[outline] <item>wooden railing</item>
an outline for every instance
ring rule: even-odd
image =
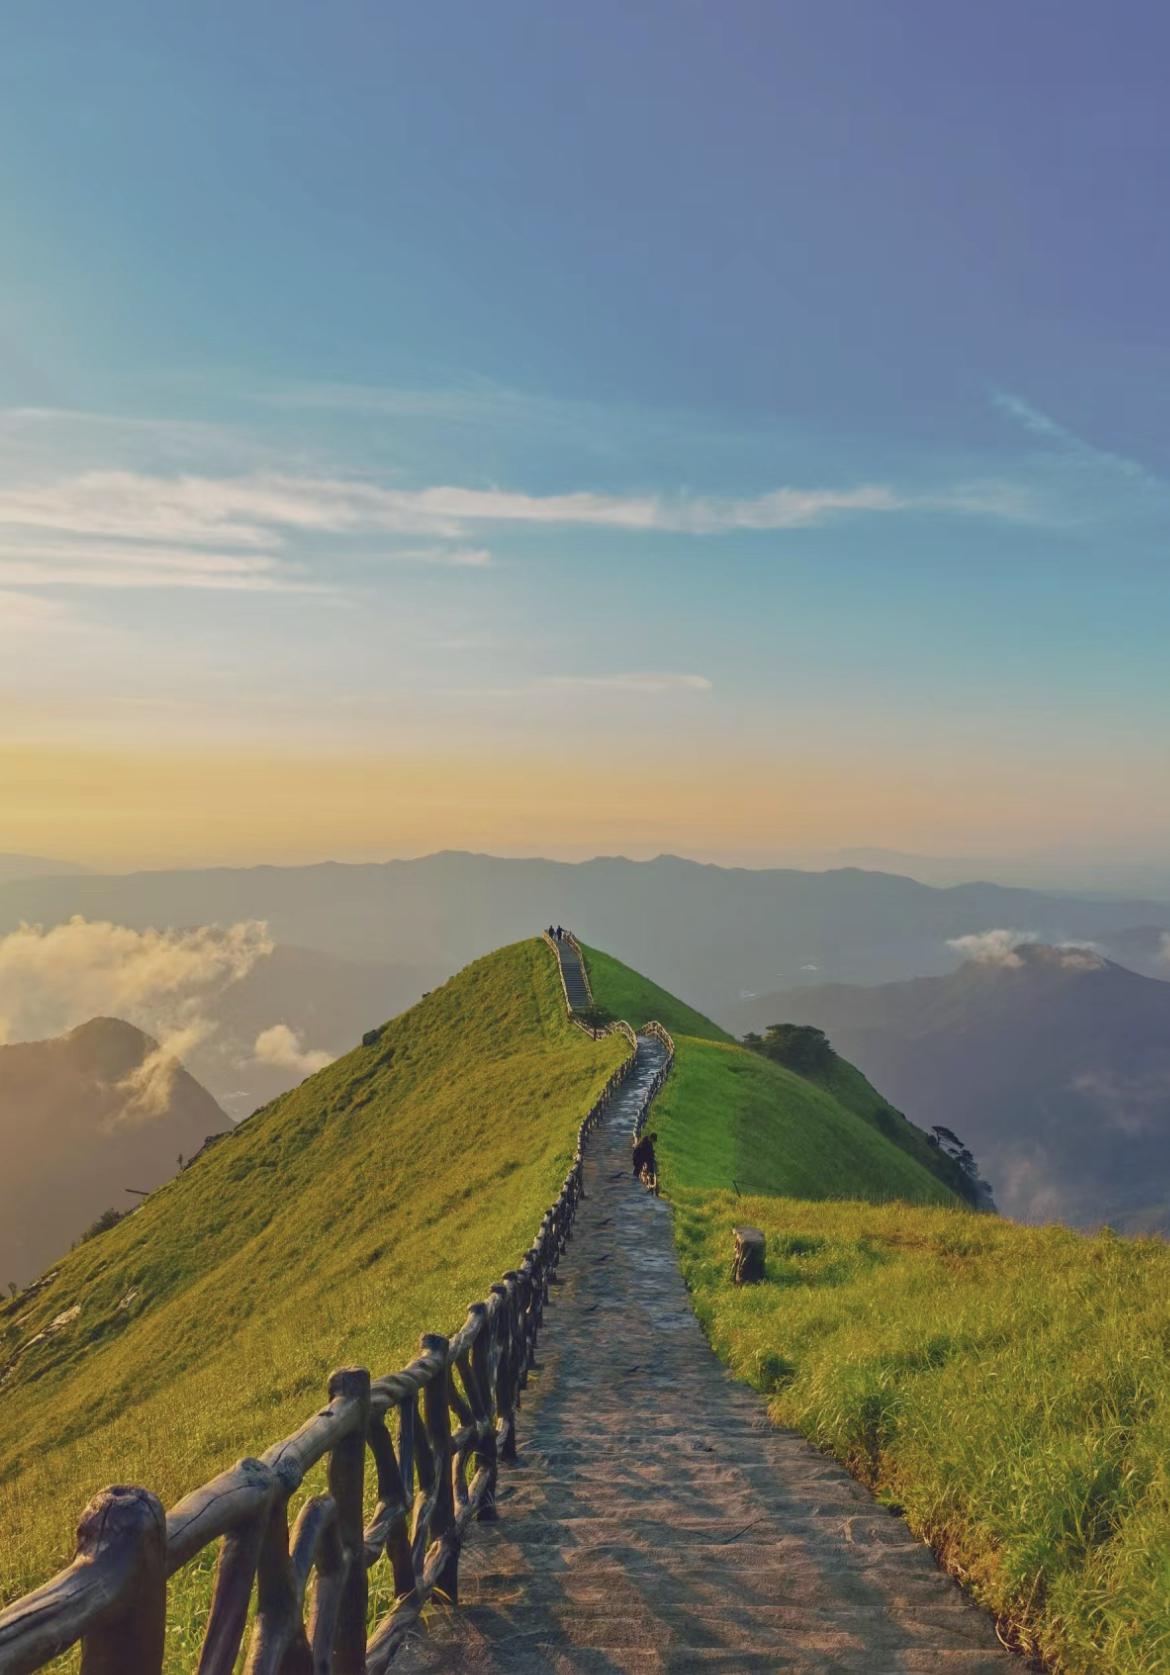
[[[184,1498],[168,1513],[148,1489],[116,1487],[101,1491],[82,1514],[73,1564],[0,1613],[0,1675],[28,1675],[80,1640],[83,1675],[158,1675],[163,1668],[167,1580],[216,1540],[221,1544],[198,1675],[232,1675],[255,1594],[255,1611],[245,1675],[381,1675],[433,1594],[457,1603],[459,1553],[471,1521],[494,1520],[498,1465],[516,1458],[516,1409],[525,1387],[552,1279],[582,1196],[583,1147],[635,1063],[637,1040],[627,1024],[620,1027],[635,1048],[612,1076],[578,1130],[575,1160],[523,1261],[471,1308],[456,1336],[423,1335],[418,1357],[402,1370],[374,1380],[365,1368],[340,1368],[329,1379],[327,1405],[258,1459],[246,1459]],[[393,1572],[395,1604],[367,1641],[368,1572],[385,1555]],[[290,1531],[289,1504],[310,1470],[326,1460],[326,1492],[307,1499]],[[370,1522],[362,1523],[367,1453],[372,1458],[377,1499]]]
[[[655,1038],[663,1045],[666,1055],[664,1061],[656,1072],[638,1109],[633,1130],[635,1137],[641,1134],[647,1118],[651,1104],[665,1082],[673,1065],[675,1057],[675,1046],[673,1038],[663,1025],[655,1020],[643,1025],[641,1033]]]

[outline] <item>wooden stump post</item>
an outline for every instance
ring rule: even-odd
[[[330,1403],[345,1399],[358,1403],[358,1418],[352,1429],[333,1446],[328,1462],[328,1487],[335,1509],[339,1563],[328,1572],[319,1564],[309,1635],[315,1666],[333,1671],[335,1675],[364,1675],[366,1648],[366,1618],[368,1587],[365,1562],[363,1518],[363,1485],[370,1399],[370,1373],[364,1368],[342,1368],[331,1373],[328,1389]]]
[[[110,1585],[114,1597],[107,1612],[82,1636],[81,1675],[154,1675],[163,1668],[166,1605],[165,1512],[155,1496],[142,1488],[115,1486],[106,1490],[92,1501],[81,1518],[77,1540],[78,1559],[92,1564],[101,1584]]]
[[[733,1229],[734,1241],[734,1254],[731,1277],[734,1284],[739,1285],[759,1283],[765,1276],[765,1234],[758,1228],[744,1226]]]

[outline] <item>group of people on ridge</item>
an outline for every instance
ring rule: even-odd
[[[549,925],[547,934],[551,938],[558,941],[562,939],[566,934],[560,925],[555,926]]]

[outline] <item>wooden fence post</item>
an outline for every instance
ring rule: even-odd
[[[77,1533],[77,1559],[122,1577],[110,1607],[82,1639],[81,1675],[162,1675],[165,1636],[166,1596],[166,1516],[159,1499],[143,1488],[114,1485],[96,1496],[83,1513]]]
[[[364,1470],[370,1399],[370,1374],[366,1368],[344,1368],[331,1374],[328,1389],[330,1401],[349,1400],[357,1402],[357,1418],[348,1433],[335,1445],[329,1457],[328,1488],[336,1507],[337,1535],[342,1559],[336,1576],[318,1572],[309,1637],[316,1666],[335,1675],[364,1675],[366,1648],[366,1616],[368,1588],[365,1560],[363,1497]]]
[[[469,1315],[478,1319],[479,1327],[471,1349],[470,1365],[473,1405],[477,1427],[477,1438],[474,1449],[475,1470],[487,1472],[486,1485],[476,1515],[479,1522],[497,1522],[496,1496],[498,1467],[498,1448],[491,1391],[492,1341],[498,1319],[498,1310],[489,1320],[487,1305],[479,1301],[470,1306]]]
[[[223,1538],[217,1565],[212,1600],[197,1667],[198,1675],[232,1675],[246,1624],[252,1590],[270,1516],[275,1485],[274,1473],[258,1459],[245,1459],[238,1463],[237,1470],[246,1474],[254,1487],[265,1498],[247,1522],[228,1532]]]
[[[458,1603],[458,1538],[455,1526],[450,1414],[450,1371],[447,1361],[450,1340],[440,1334],[424,1334],[419,1342],[423,1353],[440,1358],[442,1364],[423,1389],[424,1422],[433,1457],[435,1477],[435,1497],[429,1531],[432,1544],[440,1546],[443,1556],[434,1584],[452,1606]]]
[[[494,1284],[492,1289],[500,1298],[498,1353],[495,1372],[495,1409],[499,1426],[499,1457],[507,1464],[517,1459],[515,1413],[516,1403],[519,1392],[519,1352],[517,1346],[517,1293],[519,1274],[514,1270],[509,1270],[501,1283]]]

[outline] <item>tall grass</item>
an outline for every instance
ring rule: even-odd
[[[80,1304],[79,1315],[19,1358],[0,1398],[0,1602],[27,1590],[69,1558],[77,1515],[93,1491],[110,1482],[144,1483],[169,1504],[243,1454],[259,1453],[315,1410],[332,1367],[358,1362],[381,1374],[410,1360],[423,1330],[453,1331],[466,1310],[526,1249],[570,1162],[578,1124],[627,1048],[613,1037],[594,1043],[566,1022],[553,956],[534,940],[479,961],[387,1027],[374,1045],[359,1048],[254,1116],[128,1218],[67,1256],[43,1292],[0,1309],[0,1366],[58,1315]],[[194,1665],[215,1555],[209,1552],[172,1581],[167,1669],[186,1672]]]
[[[693,1301],[714,1346],[736,1372],[767,1394],[775,1422],[797,1427],[904,1511],[912,1527],[934,1544],[944,1563],[1010,1626],[1019,1644],[1077,1675],[1161,1675],[1170,1667],[1170,1252],[1162,1241],[1088,1237],[1057,1227],[1030,1228],[962,1211],[690,1193],[677,1203],[676,1234]],[[728,1279],[732,1225],[743,1220],[762,1226],[768,1238],[767,1282],[738,1292]]]

